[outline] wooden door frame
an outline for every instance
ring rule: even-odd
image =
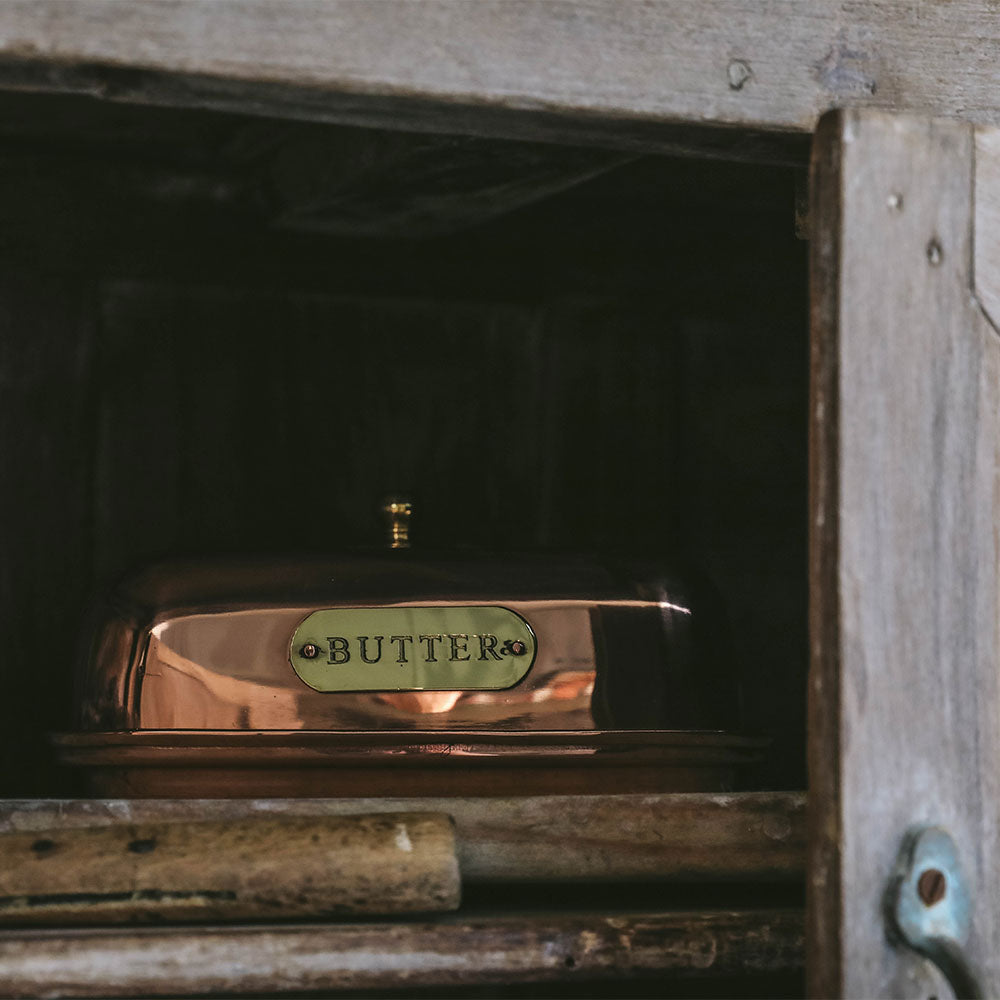
[[[976,223],[996,213],[997,136],[962,123],[851,110],[823,119],[814,145],[811,273],[810,626],[809,746],[810,856],[808,867],[809,991],[812,996],[929,995],[948,990],[927,961],[888,941],[884,897],[903,838],[912,829],[941,825],[953,836],[973,899],[973,927],[967,950],[990,995],[1000,989],[1000,920],[992,904],[1000,891],[1000,846],[994,809],[1000,798],[1000,543],[997,536],[1000,452],[1000,340],[974,290],[988,289],[997,271]]]

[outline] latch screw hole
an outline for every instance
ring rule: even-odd
[[[945,897],[947,889],[947,881],[944,873],[935,868],[929,868],[921,873],[918,880],[917,887],[918,894],[922,902],[929,907],[934,905]]]

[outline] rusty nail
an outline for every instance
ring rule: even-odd
[[[917,888],[918,894],[922,902],[929,907],[943,899],[946,893],[947,883],[944,873],[937,869],[931,868],[922,872],[918,879]]]
[[[319,651],[317,646],[308,642],[301,648],[300,653],[303,658],[312,659],[318,655]]]

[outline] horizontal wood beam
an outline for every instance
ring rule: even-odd
[[[448,918],[434,922],[217,928],[57,932],[12,931],[0,934],[0,997],[184,996],[213,994],[272,995],[289,990],[300,992],[505,984],[651,976],[666,973],[723,975],[790,972],[801,967],[804,944],[800,911],[774,911],[599,915],[548,915]]]
[[[463,882],[590,882],[597,880],[789,881],[803,878],[805,849],[805,795],[798,793],[691,794],[518,797],[514,798],[419,798],[204,800],[7,800],[0,803],[0,831],[38,831],[97,825],[227,820],[276,815],[326,816],[414,811],[444,812],[455,818],[457,847]]]
[[[820,114],[833,107],[868,107],[962,118],[981,124],[1000,124],[1000,93],[995,84],[1000,25],[991,5],[973,0],[946,3],[723,0],[661,0],[642,4],[607,0],[439,0],[366,2],[362,0],[215,0],[209,5],[196,0],[18,0],[0,5],[0,88],[86,93],[107,100],[215,108],[364,125],[612,143],[645,148],[701,147],[721,155],[785,157],[805,147],[782,144],[779,136],[811,133]]]

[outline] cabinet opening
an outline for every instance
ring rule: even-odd
[[[48,736],[73,727],[73,670],[90,604],[124,574],[163,557],[327,551],[382,542],[376,503],[391,492],[414,497],[414,544],[437,550],[458,546],[494,553],[599,552],[688,563],[713,582],[726,608],[745,731],[771,739],[763,761],[742,775],[743,788],[803,788],[807,636],[806,531],[808,363],[806,245],[795,233],[796,169],[457,136],[407,134],[209,113],[109,105],[87,99],[5,95],[0,102],[0,255],[2,426],[7,472],[0,489],[6,529],[1,574],[5,692],[0,749],[5,796],[77,794],[78,776],[56,765]]]

